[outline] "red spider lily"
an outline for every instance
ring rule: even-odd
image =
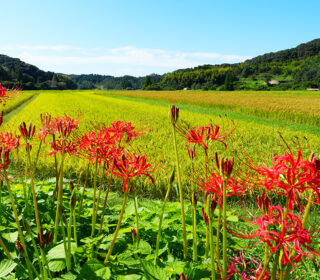
[[[112,158],[112,157],[115,152],[114,148],[116,140],[110,133],[107,129],[101,129],[97,132],[90,131],[82,136],[79,142],[80,154],[81,155],[86,158],[91,162],[94,162],[97,157],[100,164],[102,160],[106,161]]]
[[[51,143],[51,147],[53,150],[47,155],[53,155],[58,153],[58,151],[61,155],[63,150],[64,150],[64,154],[73,155],[74,155],[77,153],[78,147],[74,142],[70,141],[56,140],[56,141]]]
[[[200,188],[205,191],[206,195],[210,193],[215,194],[215,198],[218,199],[219,208],[222,209],[223,189],[223,179],[220,174],[215,174],[217,173],[213,172],[210,177],[206,178],[204,182],[200,182]],[[240,196],[245,194],[246,193],[246,189],[242,183],[230,176],[226,182],[227,197],[228,196],[233,196],[235,195]]]
[[[48,135],[53,134],[53,127],[51,125],[52,118],[50,114],[42,114],[40,115],[42,126],[42,128],[40,128],[40,132],[38,132],[38,138],[44,141]]]
[[[13,98],[18,96],[21,92],[21,89],[19,88],[14,88],[10,90],[9,90],[5,87],[0,84],[0,103],[2,103],[4,107],[6,105],[6,101]]]
[[[146,162],[146,157],[145,155],[141,156],[134,154],[133,155],[127,154],[123,154],[121,155],[123,156],[114,158],[114,166],[113,173],[115,176],[124,180],[123,191],[124,192],[125,192],[130,178],[132,178],[143,175],[149,177],[152,183],[154,183],[154,181],[153,177],[148,173],[152,171],[152,166]]]
[[[207,140],[213,141],[217,141],[222,143],[224,146],[226,150],[227,148],[227,146],[225,142],[224,142],[226,139],[232,132],[227,133],[229,134],[223,135],[218,135],[220,128],[218,125],[213,126],[211,123],[207,128],[208,132],[206,136]]]
[[[208,127],[204,127],[202,126],[197,128],[195,127],[189,130],[187,137],[186,146],[190,143],[193,143],[201,145],[207,150],[208,148],[207,143],[205,143],[205,140],[207,140],[206,135],[207,137],[207,131]]]
[[[230,279],[234,277],[236,274],[240,279],[247,280],[253,280],[258,279],[259,275],[260,275],[263,268],[261,262],[257,259],[251,256],[249,260],[247,260],[244,255],[244,250],[242,249],[243,250],[239,251],[239,256],[234,257],[230,258],[229,267],[227,273],[227,278],[225,279]],[[270,279],[270,275],[271,276],[269,272],[265,271],[261,279],[266,280]]]
[[[235,236],[245,239],[259,239],[257,243],[263,242],[267,244],[271,253],[275,253],[276,251],[281,249],[283,254],[282,255],[281,261],[284,265],[289,263],[293,264],[293,262],[298,263],[304,255],[305,256],[311,259],[315,256],[320,256],[320,252],[313,249],[310,245],[315,237],[311,232],[303,228],[301,219],[296,215],[289,212],[286,218],[283,208],[280,206],[270,206],[267,214],[262,215],[251,223],[251,225],[256,225],[257,227],[256,231],[251,234],[243,234],[232,232]]]
[[[226,138],[234,131],[232,131],[224,135],[218,135],[220,129],[221,128],[217,125],[210,124],[209,126],[202,126],[198,127],[198,128],[194,127],[188,130],[187,134],[187,138],[186,145],[190,144],[188,143],[193,143],[201,145],[207,150],[208,148],[208,143],[213,141],[217,141],[222,143],[227,150],[227,146],[225,142]]]
[[[135,131],[135,127],[133,127],[131,122],[121,121],[118,120],[113,122],[110,127],[107,128],[108,132],[115,137],[117,141],[119,144],[120,146],[121,141],[125,135],[126,136],[126,140],[125,138],[126,143],[130,142],[133,138],[135,138],[144,134],[143,132],[139,132]]]
[[[72,119],[71,117],[67,116],[63,117],[58,117],[53,120],[51,124],[51,135],[52,133],[56,133],[58,134],[62,137],[66,137],[70,135],[73,130],[78,129],[79,121],[76,119]]]
[[[298,196],[305,198],[303,194],[306,190],[312,190],[317,196],[316,200],[312,202],[320,203],[320,191],[319,187],[320,183],[320,170],[315,167],[317,167],[315,163],[307,160],[303,160],[301,151],[299,151],[297,158],[294,158],[292,153],[274,157],[273,160],[272,167],[263,166],[261,167],[253,167],[252,169],[256,171],[260,175],[260,179],[262,179],[263,186],[270,191],[274,191],[279,195],[288,196],[288,206],[289,210],[293,209],[294,205],[299,205]]]
[[[19,146],[19,143],[20,137],[14,137],[12,133],[10,132],[0,132],[0,148],[2,148],[6,151],[10,151],[9,152],[13,150]]]

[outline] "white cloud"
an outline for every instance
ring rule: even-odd
[[[177,69],[197,66],[203,64],[215,64],[241,62],[251,57],[228,54],[222,54],[206,52],[188,52],[170,51],[158,49],[138,48],[131,46],[127,46],[119,48],[104,48],[100,47],[90,48],[86,48],[74,47],[66,45],[46,46],[26,46],[14,46],[0,47],[0,52],[17,57],[24,61],[35,65],[42,69],[47,70],[65,73],[95,73],[115,75],[123,75],[128,74],[137,76],[140,75],[145,75],[149,73],[163,73]]]

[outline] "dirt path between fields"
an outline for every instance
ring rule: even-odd
[[[4,115],[3,122],[4,123],[8,122],[12,117],[21,111],[25,107],[35,99],[38,95],[39,94],[36,94],[25,100],[21,103],[19,104],[11,110],[10,111],[5,113]]]

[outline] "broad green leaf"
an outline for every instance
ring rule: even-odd
[[[150,262],[142,262],[142,267],[145,273],[144,275],[148,280],[150,279],[155,280],[153,279],[162,280],[166,280],[170,279],[171,273],[168,272],[158,266],[157,266]]]
[[[109,268],[104,266],[101,262],[95,259],[92,259],[90,260],[84,264],[80,272],[80,279],[84,279],[88,280],[95,279],[101,279],[105,280],[110,279],[111,275],[110,269]]]
[[[118,275],[117,278],[119,280],[141,280],[142,278],[142,276],[137,274],[133,274],[129,275]]]
[[[66,263],[65,259],[55,259],[50,261],[48,262],[50,263],[48,263],[50,271],[55,272],[59,272],[65,269],[66,267]]]
[[[62,243],[54,247],[49,251],[47,255],[48,261],[52,260],[61,259],[65,259],[65,255],[64,244]],[[71,242],[71,253],[73,254],[76,250],[76,244],[73,242]]]
[[[12,272],[15,268],[17,265],[14,261],[10,260],[7,260],[7,259],[0,262],[0,276],[1,278],[6,276]]]

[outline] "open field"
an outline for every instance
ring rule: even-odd
[[[160,93],[144,92],[46,91],[27,92],[9,103],[1,130],[21,136],[19,145],[6,134],[1,133],[0,222],[0,278],[8,280],[19,279],[71,279],[160,280],[273,279],[317,279],[319,271],[318,260],[320,255],[317,207],[319,203],[320,161],[317,154],[320,149],[320,128],[308,122],[309,116],[293,122],[288,115],[306,115],[299,103],[299,93],[271,93],[270,97],[275,105],[281,98],[287,102],[293,96],[297,111],[293,109],[282,112],[286,105],[264,107],[273,113],[263,117],[263,102],[268,103],[268,93],[237,93],[169,92]],[[49,113],[52,117],[69,116],[79,119],[79,126],[66,117],[49,123],[39,121],[41,113]],[[186,140],[197,144],[194,161],[190,161],[186,145]],[[188,138],[177,133],[183,119],[191,124],[186,131]],[[205,135],[191,128],[217,124],[220,130],[203,127]],[[128,125],[116,127],[110,124],[118,120],[131,122],[135,129]],[[309,98],[319,99],[305,92],[301,94],[301,102],[310,102]],[[46,138],[37,139],[40,128],[48,134]],[[176,166],[175,150],[180,160],[181,174]],[[176,109],[169,107],[173,101],[180,109],[178,121]],[[218,95],[228,97],[216,103]],[[135,139],[134,132],[145,132]],[[36,130],[28,126],[29,121],[36,126]],[[315,157],[308,157],[311,151],[315,151]],[[220,160],[214,160],[216,150]],[[73,154],[74,142],[78,152]],[[243,278],[244,271],[251,278]],[[174,143],[174,132],[179,135]],[[18,128],[23,121],[27,126]],[[48,154],[54,149],[56,156]]]

